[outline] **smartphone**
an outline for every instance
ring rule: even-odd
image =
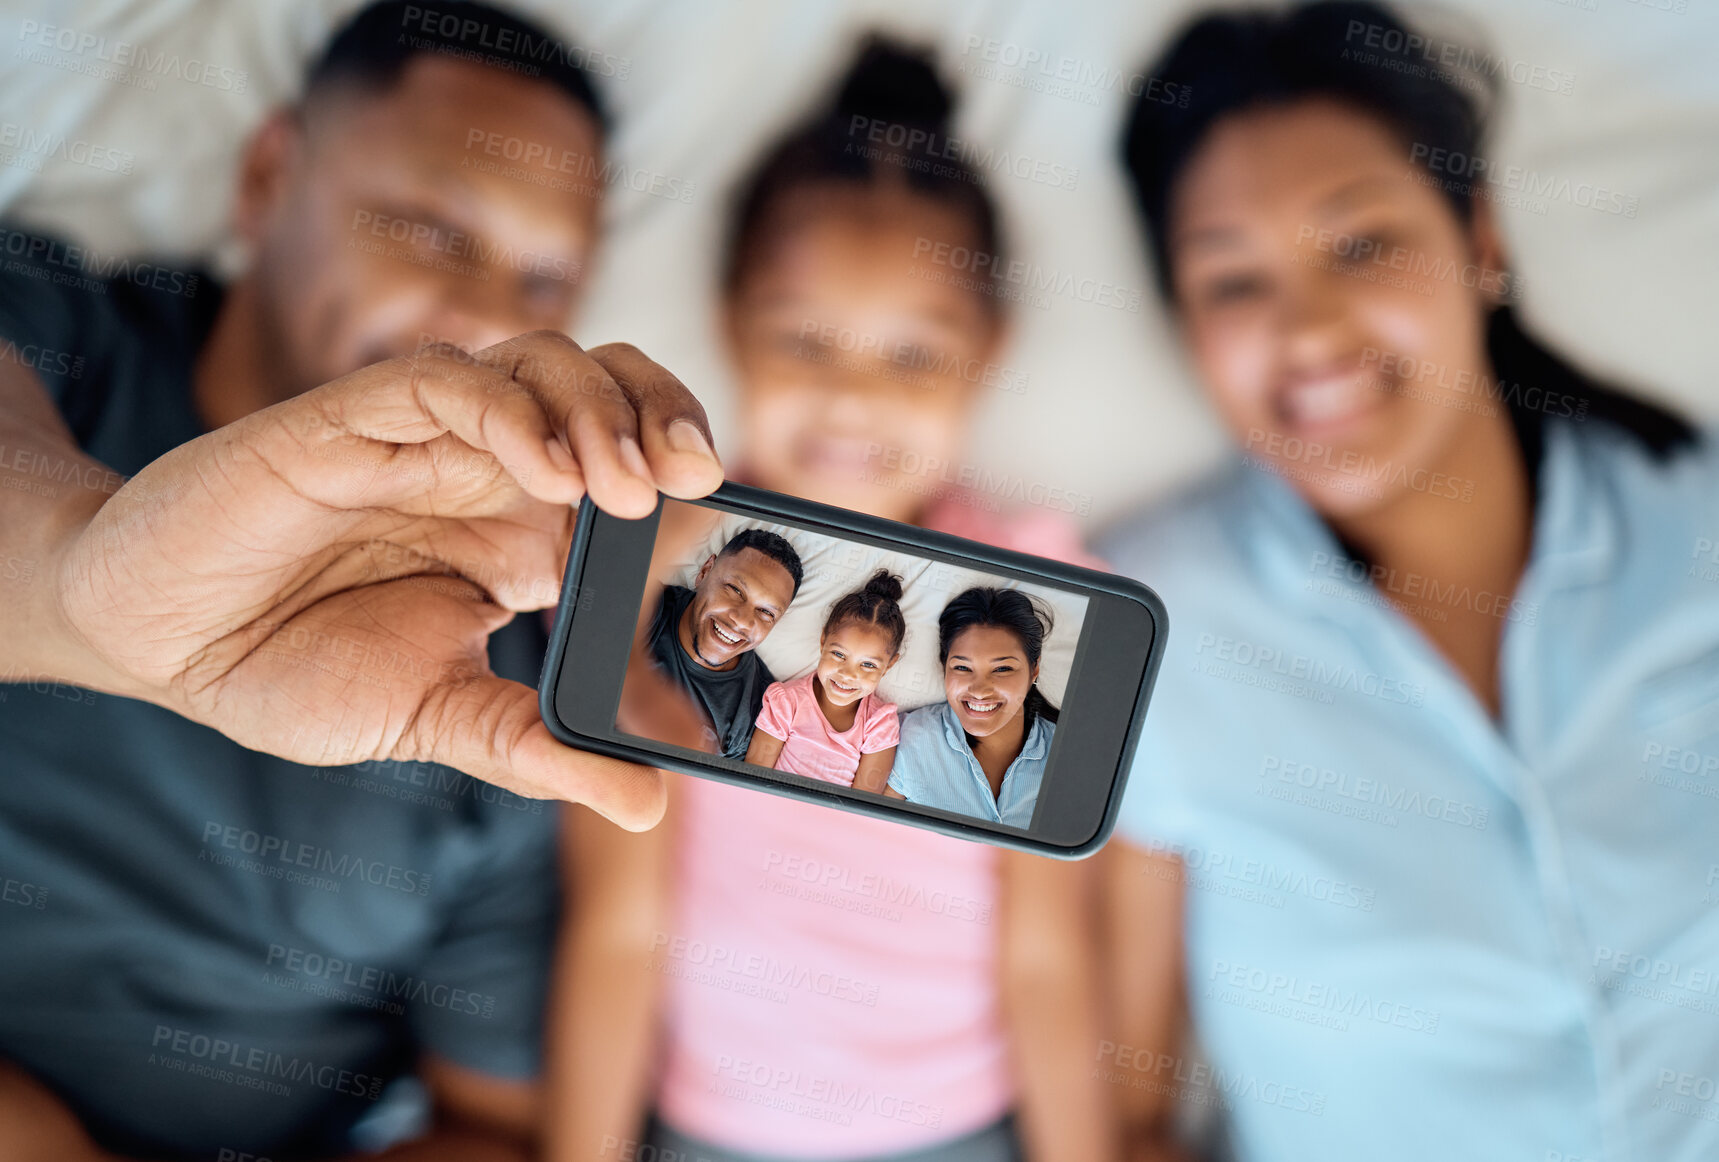
[[[632,521],[601,512],[587,499],[581,506],[540,690],[540,711],[553,736],[572,747],[980,841],[1066,859],[1097,852],[1113,829],[1167,635],[1167,613],[1155,592],[1130,579],[1002,549],[729,482],[697,502],[662,498],[652,516]],[[833,611],[882,571],[898,582],[900,619],[870,603],[871,617],[830,619]]]

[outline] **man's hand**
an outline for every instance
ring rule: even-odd
[[[661,815],[665,795],[656,771],[563,747],[541,725],[534,690],[489,672],[486,639],[516,613],[555,604],[577,502],[586,494],[613,515],[638,519],[652,512],[658,491],[683,499],[706,495],[723,479],[701,406],[674,377],[633,348],[618,344],[586,352],[559,333],[539,331],[471,355],[443,347],[369,367],[183,445],[148,466],[61,537],[46,571],[54,590],[41,631],[53,644],[46,676],[160,704],[258,750],[308,764],[335,765],[377,759],[436,761],[527,796],[581,801],[628,828],[650,827]]]
[[[0,1059],[0,1162],[107,1162],[111,1157],[100,1150],[57,1095],[14,1064]]]

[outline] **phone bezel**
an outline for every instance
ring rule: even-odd
[[[564,684],[574,691],[584,683],[610,683],[603,706],[618,701],[620,675],[584,671],[568,676],[562,666],[585,584],[589,551],[599,521],[623,535],[630,525],[649,543],[635,542],[630,549],[653,547],[662,504],[647,519],[629,520],[602,513],[587,498],[581,504],[539,688],[540,714],[554,738],[578,749],[925,828],[957,837],[1064,859],[1078,859],[1098,851],[1113,830],[1165,646],[1169,620],[1162,602],[1150,588],[1128,578],[1012,551],[744,485],[727,482],[713,493],[690,503],[712,505],[767,522],[794,524],[814,533],[875,542],[916,555],[1053,584],[1089,599],[1065,702],[1076,691],[1097,687],[1108,675],[1098,672],[1110,660],[1095,631],[1107,610],[1131,611],[1108,603],[1129,602],[1149,618],[1151,637],[1137,679],[1124,674],[1122,696],[1129,710],[1118,753],[1104,778],[1103,806],[1096,805],[1100,776],[1083,777],[1079,790],[1066,783],[1062,795],[1075,792],[1095,823],[1089,837],[1074,843],[1056,843],[1021,829],[989,824],[955,813],[871,796],[781,772],[766,773],[746,763],[663,744],[636,745],[607,718],[613,738],[573,728],[562,717],[559,700]],[[640,575],[627,617],[594,630],[630,644],[645,579]],[[1117,731],[1111,714],[1108,734]]]

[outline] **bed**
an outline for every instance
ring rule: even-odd
[[[633,341],[677,372],[708,406],[724,456],[734,458],[730,385],[713,316],[716,251],[729,188],[760,147],[821,97],[860,29],[883,26],[939,46],[949,79],[963,90],[957,131],[983,145],[1059,166],[1069,185],[999,179],[1010,249],[1021,259],[1114,291],[1118,308],[1067,295],[1018,311],[1004,361],[1028,386],[985,399],[972,461],[997,475],[1021,471],[1082,498],[1088,531],[1208,466],[1223,446],[1158,309],[1114,149],[1129,85],[1191,3],[1041,5],[1019,0],[845,0],[823,4],[753,0],[739,7],[688,0],[518,0],[548,24],[608,55],[603,88],[618,116],[613,148],[623,176],[608,201],[609,234],[576,338]],[[1419,19],[1479,32],[1490,40],[1508,78],[1494,160],[1622,193],[1634,208],[1628,216],[1581,205],[1575,194],[1501,212],[1529,323],[1592,367],[1709,417],[1719,411],[1702,316],[1719,288],[1719,266],[1690,257],[1719,253],[1719,80],[1711,65],[1719,8],[1583,0],[1463,1],[1452,6],[1406,5]],[[272,103],[290,97],[301,66],[354,0],[146,0],[25,0],[0,13],[0,121],[129,154],[124,173],[33,155],[0,164],[0,212],[105,249],[211,260],[229,274],[243,263],[225,226],[240,143]],[[136,44],[179,66],[103,76],[99,53],[41,51],[44,27],[74,47],[81,36]],[[189,79],[191,60],[218,71]],[[1548,87],[1533,80],[1554,74],[1570,83]]]

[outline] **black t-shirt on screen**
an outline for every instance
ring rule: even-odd
[[[677,682],[691,692],[714,725],[723,755],[733,759],[745,759],[766,688],[776,680],[753,650],[741,655],[733,670],[712,670],[688,655],[678,640],[677,627],[695,592],[680,586],[666,586],[650,630],[649,641],[652,655]]]

